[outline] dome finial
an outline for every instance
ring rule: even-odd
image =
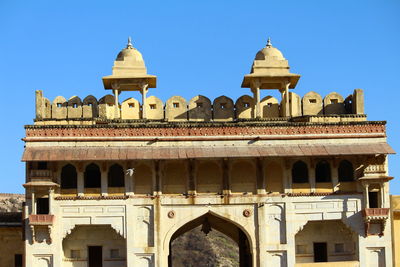
[[[272,47],[271,40],[269,36],[268,38],[266,47],[267,46],[268,47]]]
[[[131,41],[131,37],[129,35],[128,40],[127,48],[133,48]]]

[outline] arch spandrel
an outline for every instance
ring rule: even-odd
[[[176,218],[175,220],[179,220],[168,227],[169,228],[165,233],[163,241],[163,250],[169,252],[169,244],[172,239],[173,235],[182,227],[191,222],[208,214],[219,218],[223,220],[227,223],[235,226],[241,230],[246,236],[249,242],[250,246],[250,250],[253,255],[253,262],[255,262],[256,241],[254,220],[253,213],[250,217],[246,217],[242,215],[243,210],[236,212],[223,212],[212,210],[208,207],[201,208],[203,209],[198,208],[196,214],[192,209],[188,215],[183,218],[179,218],[179,211],[176,211]],[[162,217],[168,218],[167,214],[168,210],[161,215]],[[188,230],[194,229],[193,227]],[[184,213],[183,209],[181,212]],[[166,223],[166,228],[168,226]],[[170,219],[174,220],[174,218]],[[183,232],[179,234],[183,234]]]

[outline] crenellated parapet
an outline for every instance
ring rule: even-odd
[[[144,105],[134,98],[128,98],[121,103],[117,102],[113,95],[107,95],[99,99],[91,95],[87,96],[83,100],[77,96],[73,96],[67,99],[62,96],[56,96],[52,102],[44,96],[42,91],[38,90],[36,94],[36,122],[46,121],[50,124],[53,121],[125,120],[137,120],[178,121],[218,122],[256,119],[256,102],[254,98],[248,95],[243,95],[235,101],[225,96],[218,97],[212,101],[207,97],[199,95],[187,100],[180,96],[173,96],[165,102],[155,96],[146,97]],[[280,100],[272,96],[266,96],[260,102],[261,120],[281,120],[298,117],[351,117],[355,120],[365,120],[363,91],[357,88],[352,94],[345,98],[336,92],[332,92],[324,97],[315,92],[309,92],[302,97],[293,92],[289,92],[289,105],[286,105],[286,95]]]

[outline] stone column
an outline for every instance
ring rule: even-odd
[[[261,158],[256,158],[256,168],[257,186],[257,193],[260,194],[266,194],[266,190],[265,189],[266,185],[265,185],[264,166],[264,160]]]
[[[283,159],[284,161],[284,165],[283,163],[284,168],[283,172],[284,182],[284,192],[285,194],[292,193],[292,185],[291,168],[291,160],[289,159]]]
[[[162,193],[162,187],[163,171],[162,173],[163,162],[159,160],[156,160],[154,164],[155,183],[155,195],[161,195]]]
[[[382,181],[380,184],[380,191],[381,203],[380,208],[384,208],[385,206],[385,189],[384,184]]]
[[[32,191],[31,194],[31,214],[36,214],[36,208],[35,193],[33,188],[30,190]]]
[[[113,90],[115,102],[115,109],[114,118],[120,118],[119,106],[119,102],[118,99],[120,86],[119,82],[113,82],[111,85]]]
[[[311,192],[314,193],[316,192],[316,184],[315,167],[315,163],[311,158],[309,166],[309,177],[310,181]]]
[[[369,208],[369,184],[363,184],[364,188],[364,192],[365,204],[365,208]]]
[[[135,170],[134,165],[132,162],[128,162],[128,164],[126,164],[125,173],[125,193],[127,196],[131,196],[134,195],[134,188]],[[133,171],[130,170],[133,169]]]
[[[146,100],[147,98],[148,84],[143,83],[142,85],[141,83],[141,89],[140,91],[142,95],[142,119],[146,119],[147,118],[146,111]]]
[[[108,180],[107,165],[106,163],[102,163],[101,168],[101,196],[107,196],[108,194]]]
[[[224,158],[221,163],[223,176],[223,194],[229,195],[231,192],[230,183],[230,167],[229,160],[226,158]]]
[[[53,214],[53,202],[54,194],[54,190],[53,188],[49,188],[49,194],[48,192],[49,198],[49,214]]]
[[[78,196],[83,196],[84,194],[84,173],[82,169],[78,168],[77,171],[78,169],[77,176],[77,190]]]
[[[285,94],[286,98],[285,105],[286,109],[285,107],[285,116],[291,116],[291,112],[290,101],[289,88],[290,84],[291,83],[287,82],[285,84]]]
[[[188,194],[193,195],[197,194],[196,193],[196,186],[195,175],[196,167],[195,165],[196,163],[194,159],[189,159],[187,164],[188,180]]]
[[[334,159],[332,162],[331,175],[332,181],[333,191],[336,192],[339,190],[338,170],[337,169],[338,167],[337,160]]]
[[[252,89],[251,89],[253,93],[253,97],[255,102],[254,104],[255,108],[255,114],[254,114],[256,118],[261,118],[261,114],[260,99],[260,87],[261,85],[259,81],[254,81],[252,85]]]

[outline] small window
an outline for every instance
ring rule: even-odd
[[[203,107],[203,103],[199,102],[195,105],[199,108],[202,108]]]
[[[88,103],[87,106],[92,107],[94,105],[92,103]]]
[[[226,109],[226,103],[220,103],[220,108],[222,109]]]
[[[313,104],[317,103],[317,100],[315,99],[309,99],[309,103]]]
[[[115,164],[111,166],[108,171],[108,186],[111,187],[124,187],[124,172],[123,168],[119,165],[117,164]]]
[[[77,108],[78,106],[77,102],[76,104],[75,102],[73,105],[73,108]]]
[[[292,170],[292,179],[293,183],[308,183],[308,168],[306,163],[302,161],[298,161],[293,165]]]
[[[47,162],[43,161],[39,161],[41,162],[38,162],[38,170],[47,170]]]
[[[130,108],[134,108],[135,106],[135,104],[133,103],[129,103],[128,106]]]
[[[119,249],[111,249],[110,252],[110,258],[114,259],[116,258],[120,258],[119,251]]]
[[[379,203],[378,192],[368,192],[369,204],[369,208],[379,208]]]
[[[76,169],[73,165],[69,164],[68,164],[64,166],[61,171],[61,188],[64,189],[76,189],[77,187],[77,173]]]
[[[298,244],[300,245],[296,245],[296,254],[305,254],[307,253],[306,249],[306,245],[302,245]]]
[[[339,165],[338,172],[339,183],[340,182],[354,181],[354,170],[351,162],[350,162],[346,160],[342,160]]]
[[[246,102],[243,103],[243,104],[245,108],[249,108],[250,107],[250,103]]]
[[[338,104],[338,99],[332,99],[330,100],[331,104]]]
[[[330,182],[331,180],[331,173],[330,164],[326,161],[324,160],[317,163],[315,171],[316,180],[317,184],[319,182],[321,183],[326,182]]]
[[[82,258],[80,256],[80,250],[71,250],[71,258],[76,259]]]
[[[335,253],[343,253],[344,251],[344,243],[337,243],[334,245]]]
[[[101,186],[101,173],[100,169],[96,164],[92,163],[86,167],[84,175],[84,184],[85,188],[100,188]]]
[[[273,103],[267,103],[267,105],[269,108],[272,107]]]
[[[23,265],[23,259],[22,254],[15,254],[14,259],[14,266],[17,267],[22,267]]]
[[[149,108],[153,110],[156,109],[156,104],[150,104],[149,106],[151,107]]]
[[[174,102],[173,105],[174,108],[179,108],[179,103],[178,102]]]
[[[49,214],[49,198],[37,198],[36,201],[36,213],[39,214]]]
[[[61,103],[57,103],[57,107],[60,108],[64,105]]]

